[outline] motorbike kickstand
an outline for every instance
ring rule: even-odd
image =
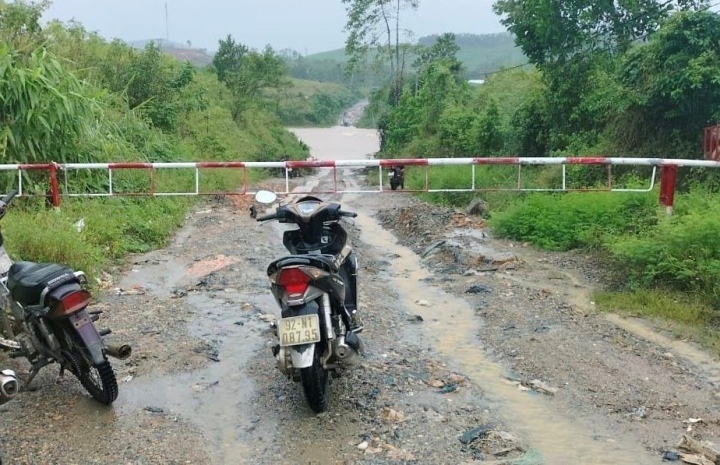
[[[43,368],[53,362],[47,360],[43,360],[33,364],[28,377],[26,381],[24,382],[26,390],[30,390],[30,385],[35,377],[39,372]]]

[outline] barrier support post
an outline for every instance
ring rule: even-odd
[[[57,163],[51,162],[49,166],[49,171],[51,196],[51,200],[52,206],[56,208],[60,206],[60,201],[59,188],[57,176]]]
[[[677,165],[661,165],[660,194],[659,201],[665,208],[667,214],[672,215],[673,211],[676,182],[678,167]]]

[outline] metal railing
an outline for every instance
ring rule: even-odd
[[[59,206],[61,197],[155,196],[215,195],[219,194],[254,195],[248,184],[248,169],[284,169],[286,194],[290,192],[290,180],[294,170],[307,169],[333,169],[333,188],[319,193],[374,193],[397,192],[387,189],[384,180],[386,169],[401,165],[408,167],[425,167],[424,185],[418,189],[408,189],[403,192],[543,191],[549,192],[591,191],[628,192],[648,192],[655,188],[658,167],[660,172],[660,202],[671,210],[673,203],[677,170],[682,167],[720,168],[720,161],[679,159],[599,157],[500,157],[496,158],[439,158],[403,159],[314,160],[273,162],[190,162],[168,163],[84,163],[8,164],[0,165],[0,171],[17,171],[17,188],[21,195],[45,195],[54,206]],[[601,187],[581,188],[569,186],[567,166],[601,166],[607,168],[607,184]],[[435,166],[469,166],[471,171],[469,185],[448,187],[433,185],[429,169]],[[378,185],[365,188],[345,189],[340,186],[337,170],[347,168],[378,168]],[[618,187],[613,183],[612,166],[647,166],[652,168],[647,185],[639,188]],[[495,166],[500,165],[517,166],[517,173],[512,186],[495,186],[479,185],[476,171],[479,166]],[[526,185],[523,175],[523,167],[556,165],[561,167],[562,172],[559,185],[552,187],[534,187]],[[202,171],[231,170],[241,176],[240,186],[230,191],[205,190],[201,189]],[[106,190],[73,192],[69,176],[82,170],[107,171]],[[189,170],[194,172],[193,187],[189,190],[158,189],[157,177],[159,172],[168,170]],[[148,190],[136,192],[124,191],[116,186],[117,172],[145,170],[149,175]],[[24,192],[23,175],[25,171],[47,171],[48,189],[45,194],[32,194]]]

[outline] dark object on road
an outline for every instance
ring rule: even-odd
[[[477,284],[472,286],[465,291],[465,293],[473,294],[484,293],[491,293],[492,291],[490,287],[481,284]]]
[[[485,436],[493,429],[489,426],[484,425],[484,426],[477,427],[470,430],[465,433],[460,437],[460,441],[464,444],[469,444],[476,440]]]

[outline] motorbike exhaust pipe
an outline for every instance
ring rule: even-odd
[[[337,359],[340,361],[348,363],[353,361],[353,360],[358,353],[356,349],[347,343],[345,336],[341,336],[336,338],[333,342],[333,351]]]
[[[128,344],[106,344],[106,353],[110,356],[119,359],[123,360],[129,358],[132,352],[132,347]]]
[[[19,382],[15,373],[13,370],[8,369],[0,371],[0,405],[4,404],[16,396],[19,390]]]

